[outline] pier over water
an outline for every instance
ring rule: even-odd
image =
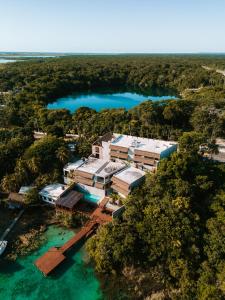
[[[105,224],[112,221],[112,216],[108,215],[103,212],[105,206],[101,205],[100,207],[96,208],[92,214],[90,219],[81,229],[77,234],[68,241],[60,248],[53,247],[48,250],[43,256],[36,260],[35,264],[38,269],[46,276],[48,275],[66,259],[65,253],[81,241],[88,238],[97,228],[100,224]]]

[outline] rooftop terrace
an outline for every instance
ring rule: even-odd
[[[107,164],[107,161],[105,160],[94,158],[90,157],[89,159],[85,161],[82,165],[77,168],[80,171],[86,172],[94,175],[96,173]]]
[[[72,163],[68,163],[64,168],[64,170],[69,171],[74,170],[76,169],[84,163],[84,162],[83,160],[79,160],[77,161]]]
[[[114,175],[114,177],[119,179],[125,182],[130,185],[131,184],[144,176],[145,176],[145,172],[141,170],[131,166],[124,170]]]
[[[120,161],[116,162],[108,161],[108,162],[104,167],[99,170],[97,170],[99,171],[95,174],[101,177],[106,177],[113,174],[118,171],[121,170],[126,167],[126,164],[124,162]]]
[[[85,162],[81,160],[78,161],[74,163],[69,164],[64,167],[64,170],[68,171],[77,170],[85,172],[102,177],[106,177],[126,167],[125,163],[120,161],[116,162],[114,162],[106,160],[89,157]]]
[[[116,134],[114,134],[115,138],[113,139],[111,143],[116,146],[130,148],[136,149],[149,152],[160,153],[166,150],[172,146],[176,145],[176,143],[175,142],[159,140],[144,138],[126,135]]]

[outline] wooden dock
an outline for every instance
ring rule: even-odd
[[[48,275],[66,259],[65,252],[67,251],[77,244],[81,241],[89,237],[97,228],[100,224],[104,224],[112,221],[112,217],[109,215],[103,213],[103,206],[95,209],[91,216],[91,220],[87,222],[75,236],[65,243],[62,247],[58,248],[54,247],[49,249],[45,254],[38,259],[36,260],[35,264],[38,269],[46,276]]]

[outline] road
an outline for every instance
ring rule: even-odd
[[[214,69],[210,67],[206,66],[203,65],[202,68],[204,68],[206,70],[210,71],[214,71],[218,73],[223,75],[224,77],[225,75],[225,70],[218,69]]]

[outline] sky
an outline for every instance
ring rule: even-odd
[[[216,52],[225,52],[225,0],[0,0],[0,51],[60,52],[87,53],[171,53]]]

